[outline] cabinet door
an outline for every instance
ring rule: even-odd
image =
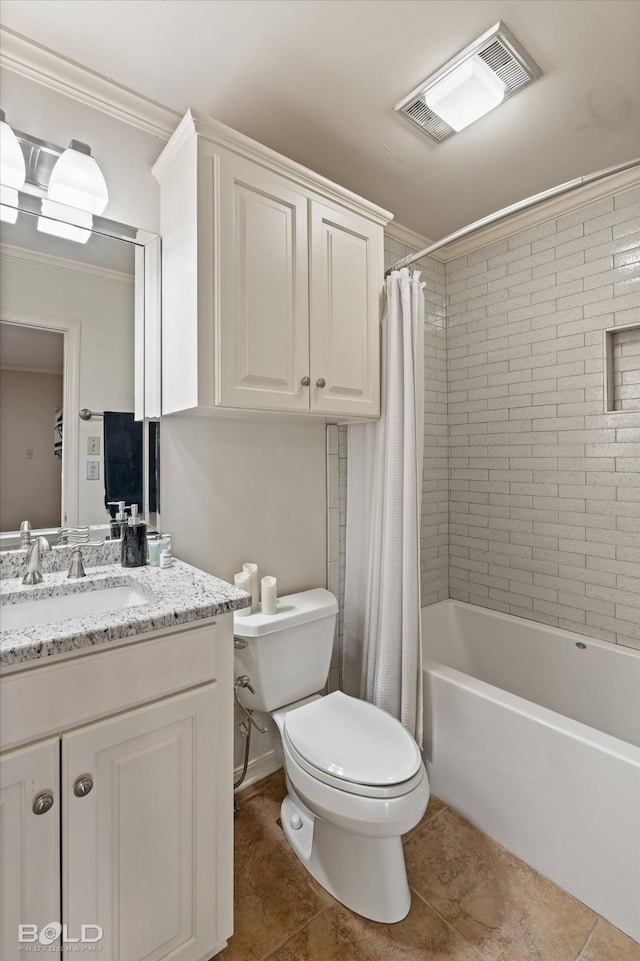
[[[216,403],[223,406],[280,410],[309,410],[309,388],[300,382],[309,375],[307,198],[285,180],[249,161],[223,153],[220,158],[219,221],[220,299],[216,332]]]
[[[221,894],[216,888],[216,818],[227,818],[232,832],[232,790],[229,784],[229,812],[216,809],[217,778],[226,772],[217,770],[215,745],[217,684],[213,683],[62,736],[63,820],[63,911],[70,935],[76,936],[82,924],[98,924],[103,930],[101,956],[110,961],[200,961],[223,944],[230,931],[220,932],[216,909]],[[80,794],[79,783],[83,783],[86,793]]]
[[[60,916],[60,842],[59,739],[54,738],[29,747],[8,752],[0,758],[0,930],[0,956],[3,961],[17,961],[29,956],[25,951],[35,946],[30,942],[52,923],[58,923]],[[37,926],[37,930],[22,930],[23,943],[19,943],[19,925]],[[41,952],[46,949],[36,940],[36,946]],[[53,805],[47,810],[48,798],[53,798]],[[58,941],[57,936],[51,943],[52,949]]]
[[[380,408],[380,311],[383,277],[383,229],[361,217],[315,201],[311,205],[311,273],[310,290],[311,410],[328,414],[378,417]]]

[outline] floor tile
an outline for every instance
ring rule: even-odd
[[[403,836],[403,843],[407,843],[412,837],[422,829],[427,822],[442,812],[445,808],[445,804],[432,794],[430,796],[427,809],[421,820],[415,828]]]
[[[600,919],[584,951],[580,956],[580,961],[640,961],[640,945],[619,931],[606,921]]]
[[[327,909],[271,956],[268,961],[426,961],[481,961],[477,952],[425,905],[417,895],[413,895],[412,908],[407,918],[397,924],[380,924],[366,920],[339,906]]]
[[[239,790],[234,796],[239,806],[245,801],[258,794],[264,797],[270,797],[277,800],[279,804],[287,793],[284,770],[280,768],[279,770],[244,789]]]
[[[263,783],[260,791],[242,799],[235,822],[235,910],[234,921],[235,933],[224,952],[220,955],[221,961],[261,961],[300,928],[328,906],[336,903],[310,877],[290,848],[278,823],[280,801],[285,792],[280,781],[274,777]]]
[[[448,808],[430,822],[404,846],[410,885],[490,961],[574,961],[595,923],[597,916],[582,904],[534,871]]]

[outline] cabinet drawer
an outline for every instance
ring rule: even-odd
[[[138,642],[32,668],[0,678],[0,745],[2,749],[55,733],[216,678],[218,661],[217,648],[220,643],[231,645],[232,631],[226,615],[217,622]]]

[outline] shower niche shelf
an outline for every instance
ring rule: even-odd
[[[629,325],[609,328],[604,331],[605,386],[604,393],[605,412],[610,413],[640,412],[640,322]]]

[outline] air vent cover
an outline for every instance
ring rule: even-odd
[[[442,142],[457,131],[425,103],[425,93],[463,63],[474,57],[480,58],[505,86],[504,101],[541,75],[542,71],[501,21],[484,34],[424,81],[393,108],[409,122],[434,141]]]

